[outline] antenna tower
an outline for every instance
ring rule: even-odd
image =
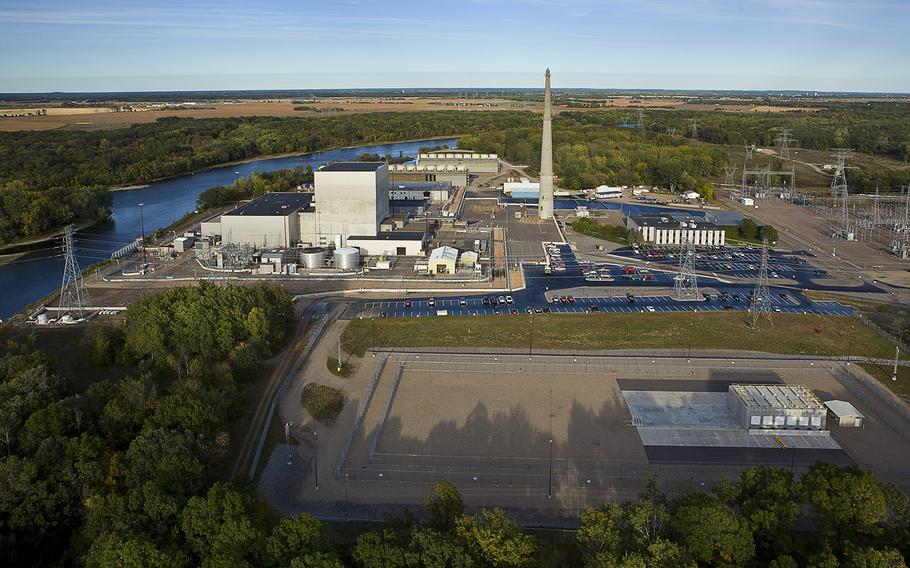
[[[61,310],[61,315],[68,314],[72,317],[82,319],[85,315],[90,298],[86,289],[75,254],[74,243],[74,227],[70,225],[64,229],[63,246],[64,250],[65,264],[59,300],[59,306]]]
[[[774,139],[779,143],[779,150],[778,150],[780,157],[787,160],[791,160],[790,147],[790,142],[797,142],[791,135],[791,130],[782,127],[779,131],[778,137]]]
[[[694,245],[691,239],[687,238],[684,247],[681,251],[678,273],[674,280],[674,298],[677,300],[694,300],[698,299],[698,294],[697,277],[695,273],[695,254]]]
[[[757,326],[760,318],[765,317],[771,324],[771,297],[769,289],[768,270],[768,241],[764,238],[762,246],[762,250],[761,263],[758,280],[755,287],[749,309],[750,327],[754,330]]]
[[[734,178],[737,168],[736,164],[729,164],[724,166],[725,176],[726,174],[724,185],[731,186],[735,184]]]

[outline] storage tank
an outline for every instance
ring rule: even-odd
[[[300,255],[300,262],[308,269],[324,268],[325,264],[326,249],[320,247],[308,247],[301,250]]]
[[[336,248],[334,252],[334,264],[337,269],[348,270],[356,269],[360,263],[360,251],[358,248],[348,247],[343,247],[341,248]]]

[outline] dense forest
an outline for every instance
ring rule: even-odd
[[[560,186],[575,190],[603,184],[622,185],[655,185],[681,191],[694,190],[708,197],[711,182],[720,176],[729,158],[721,148],[709,145],[752,144],[772,147],[780,127],[790,127],[802,147],[824,150],[836,146],[848,146],[864,152],[910,161],[910,110],[893,116],[878,108],[864,112],[782,114],[706,113],[648,110],[646,131],[621,127],[628,111],[562,112],[553,122],[554,163]],[[540,129],[535,125],[480,133],[461,137],[461,145],[480,151],[496,152],[512,163],[528,164],[535,173],[539,166]],[[910,183],[910,167],[901,169],[878,168],[873,171],[862,168],[851,169],[848,175],[851,189],[869,191],[878,186],[885,192]],[[694,117],[699,119],[698,139],[709,144],[691,144],[690,139],[680,134],[687,132],[687,120]],[[666,134],[671,127],[676,129],[676,135]]]
[[[197,198],[197,210],[202,211],[224,206],[243,200],[251,199],[271,192],[292,191],[299,185],[312,183],[314,178],[313,169],[309,166],[305,167],[299,166],[292,169],[275,170],[270,172],[255,172],[249,177],[241,178],[226,186],[215,186],[205,190]]]
[[[38,350],[33,339],[5,344],[0,354],[0,548],[6,564],[13,566],[71,565],[104,568],[219,566],[404,568],[584,566],[589,567],[641,567],[752,566],[901,567],[910,555],[910,499],[894,487],[881,485],[868,470],[817,463],[798,479],[786,468],[760,467],[744,471],[739,479],[719,484],[712,492],[668,496],[653,478],[638,500],[620,505],[606,504],[584,510],[574,539],[556,542],[528,535],[506,511],[490,507],[467,511],[455,485],[444,481],[431,490],[418,517],[408,515],[362,531],[354,538],[335,543],[321,523],[307,514],[283,519],[257,501],[248,485],[219,482],[232,441],[228,432],[244,398],[245,386],[259,360],[277,350],[288,334],[292,313],[290,297],[273,287],[218,287],[206,284],[149,294],[132,303],[121,326],[88,330],[81,341],[94,373],[119,368],[121,378],[92,379],[80,387],[58,370],[55,354]]]
[[[598,113],[563,113],[553,123],[554,169],[560,178],[559,185],[576,191],[603,184],[626,185],[655,185],[681,191],[694,190],[704,194],[710,191],[710,180],[722,174],[727,158],[725,151],[707,146],[689,144],[686,138],[664,134],[647,133],[615,126],[610,116]],[[534,125],[468,135],[461,138],[461,146],[478,151],[498,153],[511,163],[528,164],[535,173],[539,168],[541,136],[540,127]]]
[[[65,224],[98,218],[110,207],[111,199],[107,189],[114,186],[148,182],[160,178],[179,175],[210,166],[263,155],[309,152],[333,147],[451,135],[533,124],[537,119],[529,112],[476,112],[438,111],[421,113],[380,113],[319,118],[315,117],[285,118],[260,117],[198,120],[187,118],[166,118],[155,123],[134,125],[127,128],[92,132],[69,131],[0,133],[0,243],[40,235]]]

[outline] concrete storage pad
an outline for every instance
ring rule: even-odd
[[[733,415],[726,403],[727,394],[722,392],[645,391],[621,391],[632,416],[632,424],[636,426],[643,446],[696,447],[795,449],[818,449],[835,450],[841,448],[827,431],[751,432],[740,424]]]

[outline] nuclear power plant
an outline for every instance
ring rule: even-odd
[[[551,99],[550,86],[550,71],[547,67],[545,74],[545,95],[543,115],[543,124],[541,150],[540,185],[538,214],[540,220],[548,220],[553,218],[554,204],[553,172],[552,157]]]

